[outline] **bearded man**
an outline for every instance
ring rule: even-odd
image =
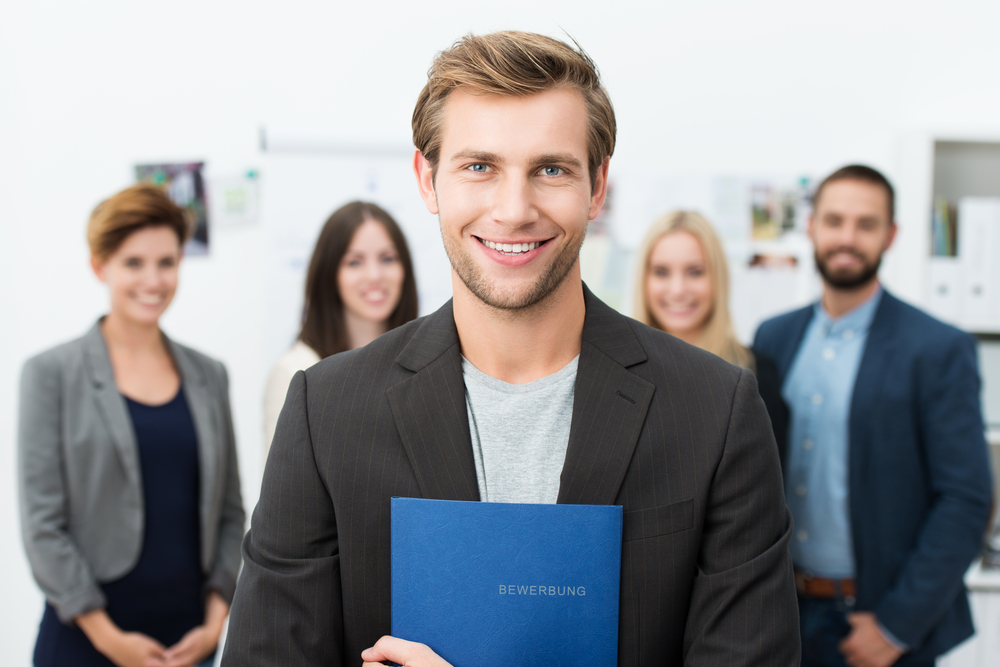
[[[754,348],[776,360],[790,417],[783,459],[786,497],[796,525],[791,545],[799,603],[804,667],[845,665],[870,667],[934,665],[935,658],[971,635],[973,628],[962,576],[979,550],[989,514],[991,487],[974,338],[891,296],[878,281],[879,262],[896,235],[893,189],[884,176],[870,167],[851,165],[835,171],[818,186],[808,227],[824,289],[820,302],[765,322],[757,332]]]

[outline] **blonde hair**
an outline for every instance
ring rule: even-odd
[[[556,88],[569,88],[581,92],[589,116],[587,143],[589,173],[592,185],[604,160],[613,154],[616,137],[616,122],[611,100],[602,85],[595,64],[581,48],[574,49],[561,41],[539,34],[516,31],[502,31],[484,35],[466,35],[436,57],[428,72],[428,80],[418,98],[412,117],[413,143],[436,171],[440,159],[441,129],[444,105],[451,92],[457,89],[472,95],[528,96]]]
[[[707,319],[697,342],[698,346],[738,366],[754,369],[753,354],[736,339],[729,311],[729,278],[727,261],[720,241],[711,224],[698,212],[677,210],[667,213],[655,221],[649,230],[638,252],[638,267],[635,288],[635,318],[650,326],[663,329],[655,319],[650,308],[646,288],[652,251],[659,240],[669,234],[677,232],[689,232],[699,243],[705,256],[706,268],[712,288],[712,303]]]
[[[145,227],[164,226],[173,230],[177,235],[179,244],[183,245],[190,237],[192,232],[191,220],[186,211],[174,203],[162,189],[153,185],[143,183],[126,188],[98,204],[91,215],[87,226],[86,235],[92,256],[102,262],[115,253],[129,235]]]

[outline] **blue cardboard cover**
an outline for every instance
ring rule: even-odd
[[[618,616],[622,537],[622,507],[615,506],[515,504],[391,498],[392,636],[424,643],[456,667],[507,667],[537,665],[573,665],[577,667],[614,667],[617,662]]]

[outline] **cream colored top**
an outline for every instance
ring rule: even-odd
[[[289,385],[295,373],[308,368],[321,360],[320,356],[310,347],[301,341],[297,342],[277,360],[271,370],[266,385],[264,397],[264,455],[265,459],[270,448],[279,415],[285,399]]]

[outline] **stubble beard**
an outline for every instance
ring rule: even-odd
[[[445,249],[454,270],[465,285],[480,301],[492,308],[513,313],[530,309],[544,302],[563,282],[578,259],[585,235],[581,234],[578,240],[573,240],[555,256],[544,270],[540,278],[526,290],[505,290],[490,282],[483,274],[468,252],[445,236],[442,229],[442,236]]]
[[[881,261],[881,254],[872,263],[858,253],[852,251],[853,255],[862,261],[862,267],[854,273],[835,273],[817,251],[814,255],[815,264],[824,281],[830,286],[835,289],[849,291],[861,288],[866,285],[877,276]],[[839,248],[832,252],[839,252]]]

